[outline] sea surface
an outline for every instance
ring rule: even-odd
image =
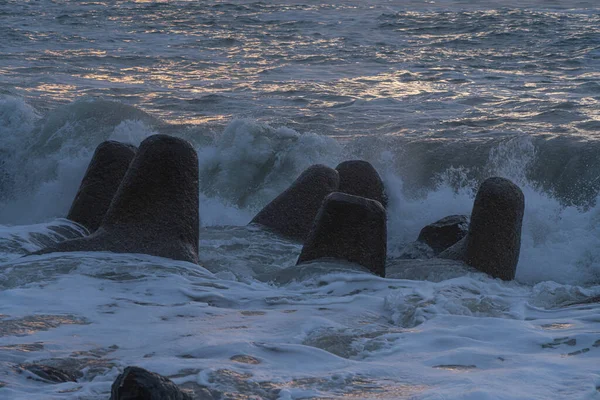
[[[600,399],[600,304],[588,300],[600,294],[600,7],[597,0],[529,0],[137,1],[0,0],[0,399],[108,399],[112,381],[127,365],[136,365],[169,377],[200,399]],[[166,133],[190,140],[198,151],[201,189],[200,265],[135,254],[73,253],[26,256],[52,243],[85,234],[85,229],[64,219],[96,145],[108,138],[136,144],[154,133]],[[340,262],[294,267],[302,246],[247,224],[256,212],[290,184],[307,167],[318,162],[334,167],[342,160],[368,159],[383,177],[388,195],[388,279],[366,274]],[[479,182],[492,175],[508,177],[523,189],[526,201],[521,253],[515,282],[501,282],[452,262],[432,261],[407,268],[398,258],[425,225],[450,214],[469,214]],[[78,382],[50,383],[30,372],[30,364],[54,365],[74,375]]]

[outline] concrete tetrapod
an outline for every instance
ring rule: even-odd
[[[56,252],[83,251],[109,251],[119,253],[141,253],[197,263],[198,259],[199,219],[199,203],[198,162],[196,152],[188,141],[165,135],[153,135],[143,141],[122,182],[98,230],[91,235],[83,238],[65,241],[34,254]]]

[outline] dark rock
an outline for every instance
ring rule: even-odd
[[[292,185],[278,196],[260,211],[251,222],[259,224],[271,229],[277,233],[295,240],[304,241],[309,233],[316,215],[325,197],[339,188],[339,176],[337,171],[320,164],[311,166],[300,175]]]
[[[433,249],[436,255],[455,244],[467,234],[468,230],[468,220],[467,216],[461,215],[452,215],[444,218],[431,224],[426,226],[421,230],[417,240],[426,244]]]
[[[43,254],[53,252],[88,251],[109,251],[119,253],[140,253],[198,263],[199,219],[198,164],[196,152],[187,141],[166,135],[154,135],[143,141],[122,182],[99,229],[91,235],[80,239],[68,240],[33,254]]]
[[[336,192],[327,196],[318,212],[314,225],[298,259],[298,264],[320,259],[332,258],[356,263],[381,276],[385,276],[385,267],[387,243],[386,213],[383,207],[378,201]]]
[[[97,147],[66,218],[85,226],[91,233],[98,229],[122,180],[126,173],[128,168],[136,153],[137,148],[133,146],[114,141],[105,141]]]
[[[379,201],[385,208],[387,205],[387,198],[383,182],[380,176],[373,166],[369,162],[360,160],[351,160],[340,163],[336,168],[340,176],[339,192],[367,198]]]
[[[474,204],[468,234],[453,246],[440,254],[440,257],[464,261],[469,265],[496,278],[500,278],[504,280],[513,280],[515,275],[520,253],[522,220],[524,213],[524,195],[518,186],[506,179],[498,177],[492,177],[484,181],[479,189]]]
[[[76,376],[65,371],[54,367],[40,364],[21,364],[18,368],[22,371],[28,371],[40,379],[32,378],[32,379],[50,383],[76,382],[77,380]]]
[[[167,378],[138,367],[133,366],[125,368],[124,372],[118,376],[112,385],[110,400],[192,400],[191,396],[183,392],[180,388]]]

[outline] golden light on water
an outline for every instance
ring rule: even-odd
[[[433,366],[433,368],[438,369],[442,369],[454,372],[466,372],[474,370],[477,368],[475,365],[464,365],[454,364],[450,364],[448,365],[439,365]]]

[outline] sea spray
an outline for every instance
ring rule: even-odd
[[[107,138],[137,145],[146,137],[157,132],[152,127],[157,121],[138,109],[113,102],[100,100],[84,99],[50,111],[43,117],[39,117],[39,112],[22,101],[14,98],[1,97],[0,111],[4,117],[0,118],[0,154],[4,155],[0,163],[0,223],[19,224],[41,222],[65,216],[73,199],[96,146]]]
[[[234,120],[228,125],[220,136],[216,138],[214,145],[199,150],[201,174],[201,191],[210,196],[217,196],[239,207],[258,209],[274,198],[299,176],[301,172],[313,164],[322,163],[333,167],[341,157],[341,147],[334,139],[312,133],[300,133],[285,127],[276,127],[250,120]]]

